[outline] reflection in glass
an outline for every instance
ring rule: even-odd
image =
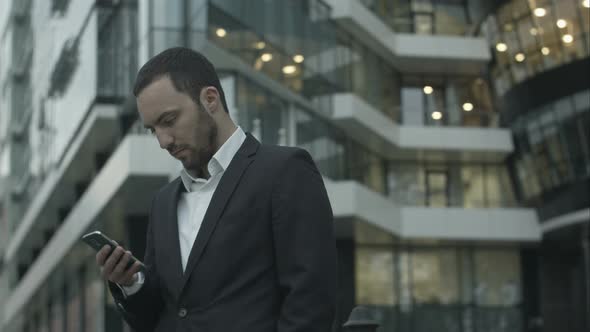
[[[387,248],[383,249],[360,248],[356,250],[356,300],[357,304],[374,305],[393,305],[397,302],[394,292],[394,288],[395,282],[394,278],[393,255],[393,251]]]
[[[510,250],[491,250],[479,249],[474,252],[475,272],[476,282],[474,291],[475,301],[478,305],[487,306],[512,306],[517,305],[521,302],[520,265],[519,258],[517,252]]]
[[[456,304],[459,300],[459,283],[457,256],[456,251],[452,250],[439,249],[435,251],[425,250],[417,250],[412,253],[412,289],[413,299],[416,304],[432,304],[445,305]]]
[[[447,173],[443,171],[427,171],[426,174],[427,200],[427,205],[431,207],[445,207],[449,205],[447,200],[449,196],[448,183],[447,185],[448,178]]]

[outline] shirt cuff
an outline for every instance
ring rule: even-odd
[[[140,271],[135,274],[135,279],[136,281],[130,286],[124,286],[117,284],[116,284],[122,292],[125,299],[129,296],[130,296],[136,293],[140,290],[144,283],[145,279],[145,277],[142,271]]]

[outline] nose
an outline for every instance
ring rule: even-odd
[[[158,140],[159,144],[162,149],[168,149],[172,146],[174,142],[174,138],[169,134],[164,131],[160,130],[156,130],[156,136]]]

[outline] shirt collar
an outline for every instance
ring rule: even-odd
[[[224,143],[213,156],[207,165],[209,173],[212,177],[226,170],[235,155],[243,143],[246,139],[246,135],[239,125],[234,132]],[[206,181],[203,179],[193,177],[183,168],[180,173],[180,177],[188,193],[191,192],[191,182]]]

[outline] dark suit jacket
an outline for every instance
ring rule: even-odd
[[[147,270],[145,283],[139,292],[125,300],[117,287],[110,287],[119,309],[128,323],[137,331],[258,332],[330,332],[335,309],[336,295],[336,257],[332,212],[322,178],[310,156],[306,151],[298,148],[262,145],[249,134],[223,175],[213,196],[190,254],[185,272],[182,272],[177,219],[177,204],[181,191],[185,190],[180,177],[161,189],[154,198],[151,209],[144,262]]]

